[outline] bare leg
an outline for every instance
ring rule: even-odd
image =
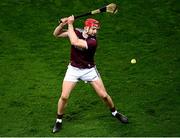
[[[76,84],[76,82],[63,81],[62,87],[62,91],[61,96],[59,99],[58,104],[57,114],[60,115],[64,114],[64,110],[65,106],[67,103],[67,101],[71,92],[75,86]]]
[[[62,117],[64,113],[64,109],[66,104],[67,104],[67,101],[71,92],[75,86],[76,84],[76,82],[63,81],[62,87],[62,91],[61,96],[59,99],[58,104],[57,114],[57,118],[53,128],[52,132],[55,133],[59,131],[60,131],[62,124]]]
[[[108,94],[101,79],[97,79],[99,80],[93,81],[91,83],[92,87],[95,89],[96,93],[100,96],[110,109],[113,108],[114,108],[114,104],[111,98]]]
[[[111,98],[108,94],[101,79],[98,79],[98,80],[91,82],[91,84],[95,90],[97,94],[101,97],[110,109],[112,113],[112,115],[116,117],[117,119],[123,123],[128,123],[128,118],[122,114],[118,112],[115,108],[114,104]]]

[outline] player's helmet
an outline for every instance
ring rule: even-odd
[[[85,28],[86,26],[89,27],[95,27],[100,28],[100,24],[99,21],[96,20],[92,18],[88,18],[88,20],[87,18],[84,24]]]

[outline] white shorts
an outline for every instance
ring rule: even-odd
[[[97,67],[93,67],[88,69],[82,69],[75,67],[73,67],[73,66],[69,64],[68,67],[68,68],[65,75],[64,80],[65,81],[78,82],[80,80],[87,82],[89,82],[97,80],[101,77],[100,76],[96,68]]]

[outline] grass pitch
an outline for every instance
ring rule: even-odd
[[[106,13],[92,16],[101,21],[101,28],[98,35],[99,41],[99,47],[96,54],[96,64],[108,91],[120,111],[129,117],[130,123],[127,125],[120,124],[116,119],[112,118],[109,111],[100,99],[89,85],[80,82],[72,93],[66,111],[63,122],[63,128],[61,132],[54,135],[51,131],[55,118],[57,102],[61,91],[61,85],[69,60],[69,54],[70,48],[68,39],[57,39],[53,37],[52,33],[57,25],[60,17],[68,16],[72,14],[77,14],[92,10],[112,2],[107,0],[90,1],[68,0],[0,0],[0,101],[0,136],[27,136],[31,137],[36,136],[103,136],[112,137],[135,136],[180,136],[180,96],[179,92],[180,80],[180,46],[180,24],[180,2],[177,0],[147,0],[132,1],[128,0],[120,1],[112,1],[120,6],[120,11],[115,15]],[[75,26],[82,27],[84,18],[76,20]],[[137,60],[137,64],[131,64],[130,61],[133,57]]]

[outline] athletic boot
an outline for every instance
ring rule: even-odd
[[[59,132],[62,126],[62,122],[60,122],[56,121],[53,128],[52,133],[54,133]]]
[[[128,118],[124,115],[118,112],[115,114],[115,117],[120,121],[125,124],[128,123]]]

